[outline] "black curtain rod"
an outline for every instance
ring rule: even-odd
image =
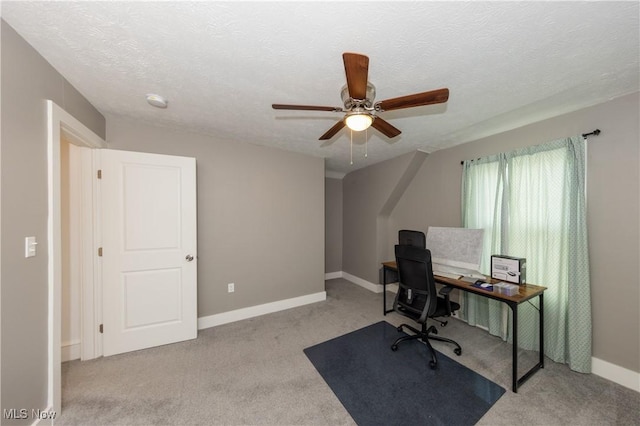
[[[587,138],[587,137],[592,135],[597,136],[601,133],[601,130],[599,129],[595,129],[595,130],[589,133],[583,133],[582,136],[583,138]]]
[[[595,129],[594,131],[587,133],[583,133],[582,136],[583,138],[587,138],[589,136],[598,136],[601,132],[601,130],[599,129]],[[461,161],[460,164],[463,165],[465,161]],[[476,159],[479,160],[480,158]],[[472,160],[469,161],[473,161],[473,158]]]
[[[463,165],[464,163],[464,161],[461,161],[460,164]],[[472,160],[467,160],[470,161],[474,161],[474,159],[470,159]],[[480,158],[477,158],[477,160],[480,160]]]

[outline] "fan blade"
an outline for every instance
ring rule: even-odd
[[[420,93],[384,100],[375,104],[381,108],[381,110],[386,111],[435,104],[447,102],[449,95],[449,90],[446,88]]]
[[[318,139],[321,140],[327,140],[331,138],[339,131],[345,126],[344,120],[340,120],[331,128],[324,134]]]
[[[377,116],[370,125],[388,137],[391,138],[395,137],[401,134],[401,131],[393,126],[389,123],[381,118]]]
[[[276,104],[272,104],[272,109],[287,110],[313,110],[320,111],[341,112],[342,108],[338,107],[320,106],[298,105]]]
[[[350,97],[354,99],[362,100],[366,98],[369,58],[363,55],[352,53],[344,53],[343,58],[348,88]]]

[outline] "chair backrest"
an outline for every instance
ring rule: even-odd
[[[420,248],[407,245],[395,245],[395,254],[398,271],[399,285],[398,292],[394,304],[394,309],[402,308],[419,317],[418,322],[425,322],[427,318],[435,313],[437,305],[437,293],[432,269],[431,254],[428,249]]]
[[[424,249],[426,248],[426,238],[424,233],[420,231],[410,230],[400,230],[398,234],[398,244],[416,247]]]

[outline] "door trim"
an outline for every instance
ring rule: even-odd
[[[48,407],[61,414],[61,274],[62,265],[61,254],[61,178],[60,151],[61,135],[64,134],[68,141],[77,145],[92,148],[101,148],[106,147],[106,142],[83,124],[51,100],[47,100],[47,123],[48,127],[47,138],[48,190],[47,250],[48,256],[48,392]],[[92,262],[88,262],[88,267],[94,270]],[[91,276],[96,277],[95,272]],[[86,321],[83,320],[83,328]]]

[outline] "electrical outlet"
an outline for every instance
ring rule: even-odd
[[[233,293],[235,290],[235,284],[233,283],[229,283],[228,286],[228,293]]]

